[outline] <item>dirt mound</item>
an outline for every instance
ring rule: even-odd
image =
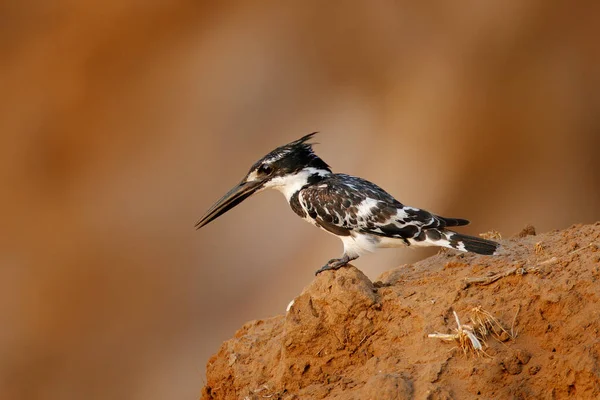
[[[365,399],[562,398],[600,398],[600,222],[536,236],[532,228],[513,238],[503,241],[503,256],[489,257],[445,251],[413,265],[405,265],[385,273],[374,283],[354,267],[321,273],[296,299],[286,315],[247,323],[208,361],[207,384],[202,393],[202,399]]]

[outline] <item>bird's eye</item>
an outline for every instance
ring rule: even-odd
[[[268,175],[272,173],[273,169],[270,165],[266,164],[262,164],[258,169],[258,173],[259,172],[262,174]]]

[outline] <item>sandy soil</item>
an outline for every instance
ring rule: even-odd
[[[202,399],[425,399],[567,398],[594,399],[600,397],[600,221],[592,225],[577,225],[564,230],[537,235],[531,226],[513,238],[501,240],[504,254],[495,258],[442,250],[436,255],[413,265],[405,265],[385,273],[374,284],[354,266],[320,274],[297,298],[287,314],[246,323],[207,363],[207,384],[202,391]],[[456,335],[458,339],[445,340],[429,336],[436,333]],[[470,335],[480,342],[481,349],[474,349]],[[459,336],[454,311],[462,325]]]

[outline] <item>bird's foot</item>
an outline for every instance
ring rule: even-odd
[[[315,276],[322,272],[328,270],[336,270],[344,266],[348,265],[349,262],[359,257],[350,257],[346,255],[345,254],[342,258],[329,260],[328,263],[315,272]]]

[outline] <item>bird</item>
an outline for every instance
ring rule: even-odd
[[[468,225],[467,219],[442,217],[421,209],[404,205],[383,189],[370,181],[354,176],[333,172],[328,164],[315,154],[311,140],[317,132],[313,132],[273,150],[253,164],[244,178],[209,209],[195,226],[200,229],[253,195],[267,189],[275,189],[282,193],[293,211],[303,219],[321,229],[338,237],[343,243],[344,250],[341,258],[333,258],[316,271],[316,275],[328,270],[336,270],[347,265],[361,255],[379,248],[390,248],[408,246],[437,246],[484,255],[496,255],[500,245],[496,242],[455,232],[447,228]]]

